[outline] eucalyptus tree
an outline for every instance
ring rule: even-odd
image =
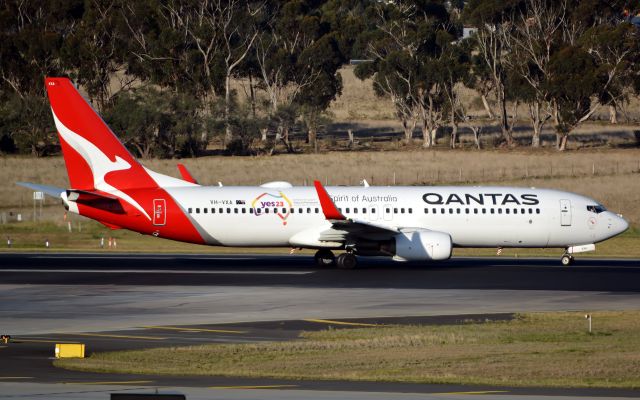
[[[260,88],[266,92],[269,106],[268,113],[277,126],[276,142],[281,140],[289,152],[294,151],[289,139],[290,129],[302,110],[306,111],[308,119],[311,123],[310,136],[314,135],[314,120],[319,112],[325,109],[341,90],[341,79],[337,71],[343,60],[335,38],[331,33],[330,25],[322,21],[320,7],[323,2],[298,0],[282,2],[274,2],[267,7],[270,11],[269,17],[264,19],[262,28],[254,47],[254,58],[260,74]]]
[[[414,128],[420,120],[424,147],[432,147],[435,143],[435,136],[438,129],[445,121],[444,115],[450,83],[448,70],[456,67],[449,64],[456,59],[450,56],[450,51],[458,37],[458,33],[452,23],[444,1],[398,1],[394,2],[377,3],[374,7],[378,25],[377,30],[371,34],[367,52],[372,62],[359,65],[356,69],[356,75],[361,79],[372,77],[374,91],[378,96],[388,98],[392,101],[398,118],[402,124],[406,142],[411,142]]]

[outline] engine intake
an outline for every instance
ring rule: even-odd
[[[417,230],[409,232],[403,232],[394,236],[395,248],[393,259],[397,261],[414,261],[437,260],[445,260],[450,258],[452,253],[452,240],[449,234],[442,232],[423,230]]]

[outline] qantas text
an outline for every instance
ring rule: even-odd
[[[485,203],[489,205],[538,205],[539,201],[536,194],[523,194],[519,195],[498,193],[470,194],[453,194],[445,195],[437,193],[425,193],[422,198],[425,202],[431,205],[449,205],[453,204],[468,205],[485,205]]]

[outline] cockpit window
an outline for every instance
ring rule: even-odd
[[[603,212],[607,210],[606,209],[604,206],[600,205],[588,205],[587,208],[588,211],[598,214]]]

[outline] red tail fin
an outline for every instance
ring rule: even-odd
[[[45,83],[55,122],[59,135],[71,187],[75,189],[98,190],[110,192],[133,188],[157,187],[156,183],[121,143],[98,114],[80,94],[68,78],[46,78]]]

